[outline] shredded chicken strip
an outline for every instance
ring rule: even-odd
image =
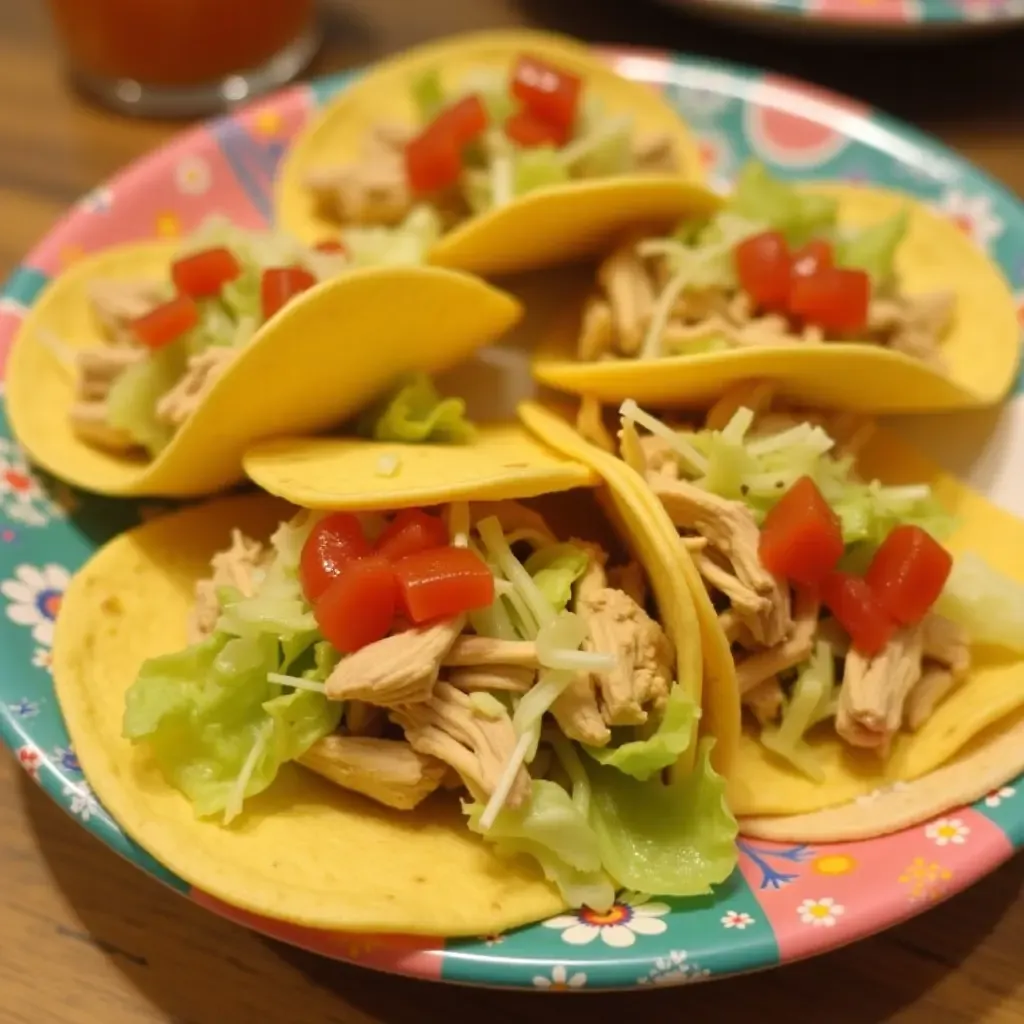
[[[470,667],[451,669],[446,673],[447,681],[457,688],[467,693],[478,692],[506,692],[522,694],[532,688],[536,679],[536,671],[528,668],[506,665],[493,665],[481,667]]]
[[[584,306],[577,348],[579,361],[588,362],[596,361],[613,351],[614,344],[612,314],[608,301],[600,295],[590,296]]]
[[[942,368],[945,362],[938,346],[955,313],[956,297],[953,291],[943,291],[893,298],[875,298],[869,309],[868,337],[896,350]]]
[[[758,555],[760,534],[751,510],[741,503],[724,499],[681,479],[673,479],[662,473],[649,473],[647,478],[652,489],[677,527],[698,532],[726,557],[733,568],[737,580],[748,590],[768,601],[768,606],[750,616],[747,624],[756,639],[769,648],[777,644],[787,635],[792,623],[788,588],[764,569]]]
[[[443,761],[455,769],[474,798],[483,803],[493,794],[517,746],[517,737],[507,711],[496,717],[483,714],[468,695],[446,682],[438,682],[431,697],[421,702],[394,707],[390,713],[391,720],[403,728],[407,740],[413,749]],[[513,808],[521,806],[530,794],[530,780],[526,770],[520,768],[512,785],[506,805]]]
[[[442,660],[460,635],[465,624],[465,616],[460,616],[433,625],[414,628],[387,637],[363,648],[341,661],[326,680],[326,695],[333,700],[362,700],[385,708],[429,700],[437,682]]]
[[[636,240],[630,240],[616,248],[601,264],[597,273],[598,281],[607,296],[610,306],[615,344],[620,353],[627,356],[635,356],[640,350],[654,309],[655,295],[653,283],[641,257],[636,253]]]
[[[165,285],[158,281],[142,279],[123,280],[104,278],[91,281],[88,287],[88,296],[93,312],[112,341],[117,344],[136,345],[135,341],[127,329],[130,322],[147,314],[168,297]]]
[[[535,670],[539,668],[535,642],[506,640],[473,635],[458,636],[443,656],[442,663],[445,667],[462,666],[477,668],[487,666],[504,666],[519,667]]]
[[[938,706],[960,682],[947,668],[931,665],[925,667],[919,679],[908,695],[904,710],[904,723],[910,731],[915,732],[925,724]]]
[[[176,384],[159,399],[156,406],[157,418],[173,427],[178,428],[193,414],[214,384],[223,374],[228,366],[238,356],[239,350],[232,347],[214,345],[197,354],[189,357],[185,372]]]
[[[107,399],[111,387],[124,371],[146,357],[142,349],[121,345],[111,346],[94,346],[75,352],[76,387],[75,400],[69,412],[70,425],[75,434],[88,444],[118,453],[125,453],[138,448],[138,443],[128,432],[110,425]]]
[[[75,435],[87,444],[115,453],[126,454],[139,449],[139,445],[128,432],[110,425],[108,421],[108,409],[105,401],[75,402],[69,412],[70,426]]]
[[[298,759],[299,763],[341,787],[364,795],[386,806],[402,810],[412,810],[440,786],[448,767],[441,761],[416,751],[405,741],[374,738],[331,735],[317,741]]]
[[[955,679],[960,680],[968,674],[971,664],[970,640],[966,630],[947,618],[936,613],[931,613],[923,620],[922,628],[923,655],[950,670]]]
[[[869,658],[852,647],[846,657],[835,727],[840,736],[853,746],[878,749],[883,755],[888,751],[891,740],[903,722],[905,701],[922,674],[923,628],[918,625],[898,630],[880,654]]]
[[[231,542],[228,548],[215,554],[211,560],[211,576],[197,581],[195,588],[195,603],[188,624],[189,643],[195,643],[212,633],[220,614],[217,592],[220,587],[234,587],[246,598],[254,595],[260,573],[270,556],[264,545],[244,535],[241,531],[234,529],[231,534]]]
[[[730,644],[736,644],[749,650],[755,649],[759,646],[750,633],[749,628],[733,608],[729,608],[719,614],[718,619],[721,628]]]
[[[814,643],[821,603],[809,591],[801,589],[796,592],[793,626],[789,636],[777,645],[750,655],[736,663],[737,679],[741,695],[745,695],[770,678],[796,666],[810,656]]]
[[[781,713],[784,702],[784,694],[777,675],[764,680],[743,696],[743,704],[749,707],[760,725],[763,726],[778,719]]]

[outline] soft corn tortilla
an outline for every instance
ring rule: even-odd
[[[455,795],[439,791],[412,812],[394,811],[340,789],[294,765],[286,765],[270,790],[246,803],[245,813],[232,828],[197,818],[188,800],[167,782],[144,747],[135,747],[120,735],[125,695],[144,659],[183,647],[195,581],[208,573],[211,554],[227,546],[233,526],[262,539],[295,508],[264,495],[217,500],[152,522],[111,541],[76,575],[65,596],[54,642],[54,679],[61,710],[85,774],[102,803],[136,842],[190,884],[222,901],[260,915],[323,929],[457,936],[491,934],[547,917],[565,908],[560,896],[528,859],[506,860],[467,828]],[[692,690],[694,663],[699,677],[700,645],[689,591],[680,576],[670,571],[669,538],[647,529],[634,497],[609,479],[605,498],[614,518],[625,525],[624,544],[643,566],[680,662],[681,684]],[[594,510],[581,501],[573,529],[586,538]],[[453,500],[439,470],[430,504]],[[385,485],[376,506],[386,507],[391,494]]]
[[[711,758],[716,770],[728,780],[736,771],[735,763],[740,737],[741,712],[734,664],[728,643],[718,624],[716,614],[688,552],[679,544],[677,531],[660,504],[637,473],[622,461],[585,441],[570,425],[563,411],[533,402],[523,402],[517,412],[525,426],[554,449],[593,468],[607,481],[614,481],[617,499],[632,518],[633,533],[640,533],[637,524],[646,524],[645,534],[661,538],[665,561],[658,571],[678,584],[682,581],[692,598],[678,614],[686,614],[686,632],[697,638],[687,656],[689,693],[702,709],[701,732],[716,739]],[[681,652],[677,664],[683,665]]]
[[[1019,773],[1023,767],[1019,756],[1006,756],[1011,742],[994,739],[1020,720],[1024,706],[1024,661],[1013,653],[993,648],[974,647],[971,674],[937,709],[917,733],[900,732],[885,763],[869,752],[851,750],[827,723],[808,738],[822,763],[826,777],[820,784],[808,779],[760,745],[753,731],[744,731],[729,788],[730,807],[744,819],[743,830],[768,837],[835,840],[859,838],[902,827],[968,801]],[[895,435],[880,432],[865,450],[859,462],[864,476],[893,484],[929,483],[939,501],[960,521],[958,530],[945,544],[954,552],[974,551],[1015,579],[1024,580],[1024,523],[996,507],[935,466]],[[897,782],[912,783],[877,805],[878,819],[871,819],[868,809],[851,801]]]
[[[376,66],[335,98],[288,151],[278,175],[275,196],[276,218],[282,229],[311,244],[337,233],[340,224],[322,215],[304,180],[310,171],[357,160],[365,137],[375,124],[386,122],[411,125],[419,123],[410,87],[418,73],[438,69],[446,87],[455,87],[469,70],[484,68],[510,68],[517,55],[527,52],[582,76],[584,90],[593,90],[606,104],[610,115],[631,114],[637,134],[669,133],[675,141],[681,170],[674,174],[638,174],[582,180],[534,192],[460,224],[441,239],[428,254],[428,262],[486,275],[513,273],[567,262],[601,252],[623,231],[643,223],[664,229],[684,215],[696,215],[716,208],[720,200],[702,185],[704,174],[698,143],[669,104],[650,86],[621,77],[588,48],[568,38],[543,32],[500,31],[470,34],[416,48]]]
[[[112,454],[86,444],[73,433],[68,414],[74,399],[74,377],[44,340],[53,337],[73,349],[105,344],[104,335],[89,306],[87,287],[95,279],[165,279],[178,250],[177,243],[151,242],[109,249],[81,260],[49,285],[32,308],[16,336],[7,369],[6,404],[13,432],[34,461],[61,479],[91,491],[113,495],[188,497],[216,492],[241,480],[244,448],[261,439],[291,433],[312,433],[341,423],[385,390],[398,375],[416,370],[433,373],[453,367],[478,348],[495,340],[519,320],[522,306],[510,296],[468,275],[435,267],[357,269],[320,284],[296,298],[255,335],[211,388],[207,397],[155,460]]]
[[[840,224],[861,227],[887,219],[906,206],[910,212],[908,231],[896,253],[896,269],[907,295],[946,289],[956,291],[957,304],[951,328],[939,345],[948,367],[945,374],[910,356],[877,345],[827,342],[819,345],[764,346],[688,356],[674,356],[649,360],[625,359],[587,363],[577,361],[575,354],[584,292],[566,303],[566,312],[541,341],[533,368],[538,381],[563,391],[594,396],[608,403],[631,398],[646,405],[703,408],[715,399],[730,385],[756,377],[777,382],[779,395],[802,403],[880,413],[942,410],[995,404],[1005,396],[1016,374],[1019,357],[1019,327],[1013,295],[1001,271],[956,224],[903,194],[869,187],[814,183],[806,188],[840,200]]]

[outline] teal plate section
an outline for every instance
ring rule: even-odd
[[[82,494],[30,469],[0,415],[0,738],[49,796],[107,845],[157,879],[229,918],[286,942],[372,968],[429,979],[488,986],[556,990],[639,988],[687,983],[767,967],[824,951],[883,928],[976,881],[1024,841],[1024,788],[1018,779],[969,807],[883,840],[813,847],[742,841],[739,869],[710,896],[683,901],[626,893],[607,915],[579,911],[500,936],[448,941],[319,932],[245,914],[190,889],[129,839],[98,803],[81,773],[54,697],[49,665],[53,626],[69,578],[107,538],[171,508],[167,502],[124,502]],[[653,81],[697,131],[711,181],[724,188],[745,160],[755,155],[782,176],[839,178],[901,188],[949,215],[994,258],[1024,299],[1024,209],[1005,189],[933,140],[840,96],[761,72],[688,57],[607,50],[604,55],[625,74]],[[24,314],[47,282],[83,253],[134,239],[183,235],[214,211],[254,227],[267,222],[276,168],[290,141],[319,109],[351,81],[354,72],[303,85],[185,133],[82,199],[14,272],[0,297],[0,356],[8,350]],[[1024,437],[1012,430],[1007,444],[1024,456]]]

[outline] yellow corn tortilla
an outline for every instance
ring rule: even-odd
[[[316,928],[456,936],[490,934],[550,916],[563,909],[562,899],[528,860],[505,860],[467,828],[453,793],[438,791],[413,812],[393,811],[331,785],[311,772],[289,763],[269,790],[247,802],[245,813],[232,828],[197,818],[189,801],[167,782],[144,747],[135,747],[120,735],[125,695],[144,659],[181,648],[186,642],[186,620],[194,602],[194,582],[208,573],[211,554],[226,547],[233,527],[262,539],[294,509],[265,494],[217,500],[151,522],[113,540],[88,562],[68,587],[55,635],[53,672],[58,700],[84,773],[100,799],[129,835],[162,863],[196,887],[232,905],[265,916]],[[622,539],[644,568],[681,664],[695,662],[699,679],[700,649],[688,587],[670,567],[669,539],[650,531],[633,495],[613,476],[607,487],[608,506],[629,529]],[[450,500],[441,469],[459,457],[434,448],[438,469],[432,504]],[[385,485],[374,505],[387,508],[392,496]],[[586,537],[589,524],[582,521],[579,532]],[[377,478],[363,482],[372,491]]]
[[[516,424],[478,426],[476,440],[462,445],[377,442],[345,438],[291,438],[267,442],[246,451],[243,462],[247,475],[264,490],[302,507],[320,509],[352,509],[420,507],[460,500],[498,500],[530,497],[581,487],[597,487],[602,478],[591,468],[565,457],[534,440]]]
[[[1015,376],[1019,358],[1019,328],[1013,296],[999,268],[955,224],[901,193],[859,186],[815,183],[807,189],[838,198],[840,225],[861,227],[886,220],[906,206],[910,212],[908,231],[897,251],[896,268],[907,295],[952,288],[958,297],[953,323],[940,345],[948,366],[944,374],[915,358],[877,345],[827,342],[819,345],[749,347],[722,352],[644,360],[622,359],[586,363],[575,358],[584,291],[567,301],[564,314],[541,340],[533,367],[538,381],[566,392],[592,395],[608,403],[629,398],[651,406],[705,407],[730,385],[755,377],[777,382],[780,396],[804,403],[881,413],[941,410],[992,405],[1004,398]]]
[[[89,306],[86,288],[92,279],[166,278],[178,244],[154,242],[112,248],[81,260],[46,287],[17,334],[7,367],[6,402],[12,429],[33,460],[55,476],[88,490],[113,495],[184,497],[212,493],[242,480],[242,451],[256,441],[283,434],[316,432],[340,423],[376,397],[400,374],[420,370],[431,374],[451,367],[516,324],[522,308],[514,298],[467,274],[431,267],[358,269],[318,285],[299,296],[261,328],[211,388],[208,396],[155,460],[111,454],[88,445],[74,435],[67,415],[73,402],[74,376],[43,339],[54,336],[72,349],[104,344],[104,335]]]
[[[564,36],[528,31],[496,31],[464,35],[419,47],[382,63],[345,89],[291,147],[278,174],[275,196],[276,219],[281,228],[309,244],[337,234],[340,224],[322,215],[304,181],[310,171],[356,161],[368,131],[377,123],[419,124],[410,86],[420,72],[438,70],[446,87],[455,87],[467,72],[482,68],[510,68],[518,55],[527,52],[582,76],[584,92],[593,90],[605,103],[610,115],[630,114],[637,134],[669,133],[675,141],[681,171],[673,174],[637,174],[578,181],[527,194],[498,209],[467,220],[445,235],[427,254],[430,263],[488,275],[503,274],[564,263],[600,252],[625,230],[642,223],[666,227],[684,215],[711,211],[721,201],[702,185],[703,172],[698,143],[671,107],[650,85],[633,82],[617,74],[588,48]]]
[[[829,810],[824,827],[830,839],[855,838],[863,815],[846,819],[839,807],[892,783],[921,780],[909,789],[922,821],[931,815],[936,792],[944,789],[931,781],[931,774],[972,749],[972,740],[1019,718],[1024,705],[1024,661],[1012,653],[992,648],[973,648],[971,674],[937,709],[917,733],[899,733],[887,762],[868,751],[851,750],[828,724],[819,727],[808,740],[822,763],[826,778],[820,784],[807,778],[760,745],[752,728],[745,728],[729,786],[730,805],[736,815],[757,819],[758,834],[780,836],[784,833],[804,836],[797,821],[788,826],[785,817]],[[896,435],[880,432],[864,451],[859,463],[864,476],[892,484],[930,483],[938,500],[957,518],[960,527],[945,545],[954,552],[974,551],[1015,579],[1024,580],[1024,523],[993,505],[936,467]],[[951,807],[975,797],[968,783],[972,769],[936,778],[963,780],[943,795]],[[996,762],[979,779],[1001,775],[1003,782],[1021,771],[1020,758],[1006,758],[1001,772]],[[893,803],[896,822],[906,824],[909,796]],[[988,765],[993,755],[977,755],[962,763]],[[782,816],[768,825],[768,816]],[[1006,751],[1006,743],[992,749]]]
[[[686,658],[687,673],[678,668],[679,681],[688,685],[689,693],[702,708],[701,731],[717,740],[711,756],[715,769],[728,780],[736,771],[735,761],[740,737],[740,706],[734,665],[728,643],[718,624],[716,614],[689,554],[678,541],[678,532],[660,504],[637,473],[622,461],[584,440],[570,425],[563,412],[532,402],[523,402],[517,412],[525,426],[554,449],[593,468],[608,482],[624,517],[628,517],[634,536],[658,537],[664,561],[658,573],[676,582],[683,582],[692,597],[678,612],[686,617],[685,632],[696,638]],[[685,663],[680,651],[677,663],[681,667]],[[666,606],[659,599],[659,609]]]

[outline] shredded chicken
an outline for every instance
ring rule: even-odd
[[[810,656],[814,643],[821,603],[811,592],[800,589],[796,594],[793,625],[789,635],[775,646],[760,650],[738,661],[736,666],[737,678],[741,695],[745,695],[770,678],[796,666]]]
[[[784,702],[784,695],[781,685],[777,676],[773,676],[760,683],[747,693],[743,695],[743,704],[750,708],[759,724],[763,726],[774,721],[780,716]]]
[[[904,710],[904,723],[910,731],[916,731],[922,727],[938,706],[960,682],[948,669],[932,665],[924,668],[920,677],[909,693]]]
[[[360,700],[383,707],[391,707],[429,700],[435,687],[443,659],[462,632],[466,616],[459,616],[430,626],[413,628],[368,645],[341,661],[326,680],[326,695],[333,700]]]
[[[510,718],[503,708],[501,715],[484,714],[468,695],[446,682],[438,682],[431,696],[421,702],[393,707],[390,718],[403,729],[407,740],[414,750],[441,760],[456,770],[475,799],[483,803],[493,794],[515,750],[517,737]],[[530,781],[527,772],[520,767],[505,805],[514,808],[520,806],[530,795]]]
[[[228,548],[215,554],[211,560],[211,575],[197,582],[195,588],[195,604],[188,623],[189,643],[197,642],[212,633],[220,614],[217,592],[220,587],[233,587],[246,597],[251,597],[255,592],[260,573],[270,556],[264,545],[244,535],[241,531],[234,529],[231,534],[231,543]]]
[[[576,419],[576,430],[585,440],[599,448],[610,453],[615,453],[615,442],[603,419],[603,410],[600,402],[595,396],[583,396],[580,401]]]
[[[522,694],[532,688],[536,679],[536,670],[508,665],[493,665],[489,666],[459,668],[450,670],[446,673],[447,681],[457,688],[467,693],[478,692],[506,692]]]
[[[446,772],[446,765],[441,761],[416,751],[409,743],[399,740],[331,735],[317,741],[298,759],[301,764],[341,787],[359,793],[387,806],[401,810],[412,810],[440,786]]]
[[[633,357],[639,352],[653,312],[655,297],[654,285],[641,257],[636,253],[636,240],[629,240],[614,250],[599,266],[597,274],[598,281],[609,301],[615,343],[619,353]]]
[[[221,377],[227,367],[240,351],[232,347],[215,345],[209,347],[200,353],[189,357],[185,372],[176,384],[159,399],[156,406],[156,412],[158,419],[177,429],[192,414],[209,392],[215,381]]]
[[[918,625],[897,631],[883,650],[875,657],[867,657],[852,647],[845,659],[844,673],[836,719],[836,728],[841,737],[854,746],[872,748],[886,754],[891,740],[902,724],[905,704],[910,693],[922,674],[923,628]]]
[[[923,654],[925,658],[934,661],[950,671],[955,679],[962,680],[970,670],[971,662],[970,642],[966,630],[950,620],[936,613],[931,613],[923,621]]]
[[[677,527],[695,531],[705,538],[730,564],[735,582],[727,584],[736,596],[753,594],[748,608],[737,605],[736,611],[744,618],[755,639],[770,648],[784,639],[792,624],[788,588],[764,569],[758,556],[759,530],[750,509],[742,503],[721,498],[690,483],[663,473],[648,473],[648,483]],[[702,553],[696,556],[703,574],[712,573],[715,586],[724,590],[722,574],[711,569],[708,557]],[[756,607],[753,598],[764,599]]]
[[[521,667],[533,670],[539,668],[536,646],[532,641],[505,640],[473,635],[464,635],[458,637],[450,646],[443,657],[442,664],[447,667],[454,666],[482,667],[487,666],[502,666]]]
[[[88,347],[75,353],[76,388],[75,399],[69,414],[71,428],[85,443],[118,453],[128,452],[138,447],[137,442],[125,431],[109,425],[107,399],[111,387],[126,369],[145,358],[145,354],[141,349],[120,345]]]
[[[581,361],[588,362],[596,361],[613,351],[613,327],[611,307],[606,299],[598,295],[589,296],[584,306],[578,344],[578,356]]]
[[[954,292],[945,290],[926,294],[893,298],[877,298],[872,301],[869,311],[869,337],[906,354],[933,364],[941,369],[945,364],[938,346],[941,338],[950,325],[955,311],[956,297]]]
[[[126,280],[104,278],[93,280],[88,287],[88,297],[94,313],[105,331],[115,344],[133,345],[137,344],[128,331],[128,324],[150,312],[167,298],[166,287],[159,281],[142,279]]]
[[[730,644],[734,644],[752,651],[759,646],[751,634],[746,624],[732,608],[729,608],[719,614],[718,619],[721,628]]]
[[[412,133],[403,128],[392,125],[379,125],[369,135],[360,158],[351,164],[313,171],[306,177],[306,183],[326,213],[341,223],[391,226],[399,224],[412,210],[415,200],[408,186],[402,148]]]
[[[72,405],[69,415],[70,424],[74,434],[87,444],[115,453],[125,454],[138,450],[139,445],[127,431],[109,425],[106,401],[91,401],[89,402],[77,402]]]
[[[636,562],[630,561],[624,565],[609,568],[607,573],[609,586],[613,588],[625,592],[639,607],[645,607],[647,603],[647,581],[642,567]]]

